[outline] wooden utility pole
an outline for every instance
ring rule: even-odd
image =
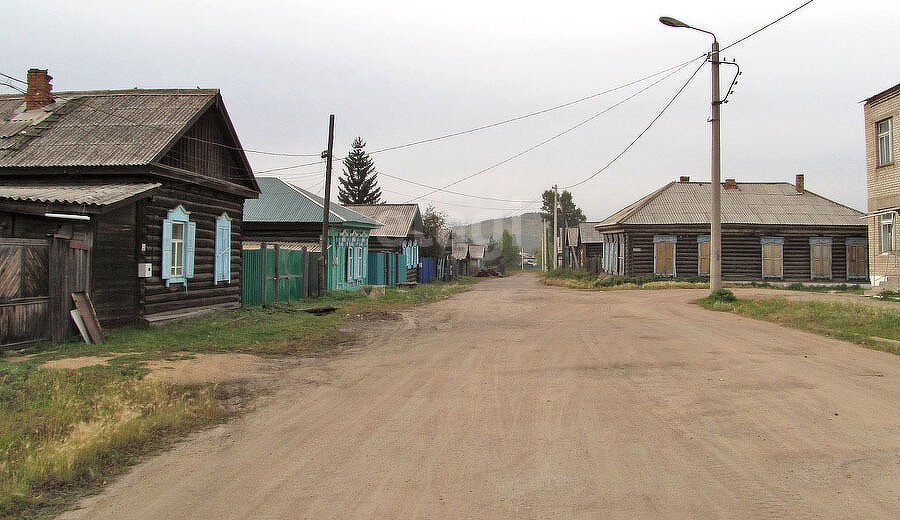
[[[558,239],[558,231],[557,214],[559,205],[558,186],[554,184],[553,188],[554,192],[553,217],[553,243],[552,247],[553,263],[554,269],[559,268],[558,261],[557,247]]]
[[[333,155],[334,125],[334,114],[331,114],[329,120],[329,127],[327,145],[327,150],[322,152],[322,156],[326,161],[326,173],[324,197],[322,226],[321,247],[321,267],[320,272],[319,295],[324,295],[327,289],[329,260],[328,259],[328,242],[330,206],[330,195]]]

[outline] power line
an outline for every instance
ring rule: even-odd
[[[695,70],[687,80],[664,106],[659,112],[641,132],[618,154],[604,166],[586,178],[578,182],[561,188],[565,190],[581,185],[592,179],[607,169],[620,158],[642,137],[646,134],[657,120],[659,120],[666,111],[686,88],[705,64],[705,60]]]
[[[790,16],[813,2],[815,0],[807,0],[807,1],[783,15],[756,30],[733,42],[723,47],[720,51],[721,52],[742,42],[750,38]]]
[[[2,76],[8,79],[27,85],[27,82],[23,80],[17,78],[6,74],[1,72],[0,71],[0,76]]]
[[[13,85],[14,84],[4,82],[0,82],[0,85],[6,86],[23,94],[27,93],[18,87]]]
[[[445,191],[447,188],[487,172],[502,165],[512,161],[573,131],[630,100],[679,72],[685,67],[700,58],[695,59],[682,65],[677,69],[673,71],[652,83],[640,89],[627,97],[597,113],[562,131],[492,165],[456,180],[440,188],[435,188],[433,191],[421,196],[410,200],[410,202],[432,194],[438,191]]]
[[[451,194],[478,199],[505,202],[518,203],[529,202],[525,200],[508,199],[468,194],[439,188],[422,183],[405,179],[401,177],[392,175],[387,173],[382,170],[376,170],[377,175],[383,175],[387,177],[409,183],[418,186],[434,190],[428,194],[415,197],[411,200],[427,197],[427,196],[439,191]]]

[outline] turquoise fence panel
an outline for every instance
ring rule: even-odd
[[[243,253],[241,286],[242,284],[242,305],[247,306],[262,305],[262,282],[263,278],[262,267],[262,250],[244,250]]]

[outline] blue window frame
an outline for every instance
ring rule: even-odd
[[[187,287],[187,279],[194,277],[194,267],[196,224],[190,220],[190,214],[180,205],[169,212],[162,223],[162,243],[161,276],[169,287],[173,283],[182,283]]]

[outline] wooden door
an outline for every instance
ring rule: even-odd
[[[49,339],[50,335],[49,318],[49,242],[44,240],[16,239],[0,239],[0,347],[22,344]]]

